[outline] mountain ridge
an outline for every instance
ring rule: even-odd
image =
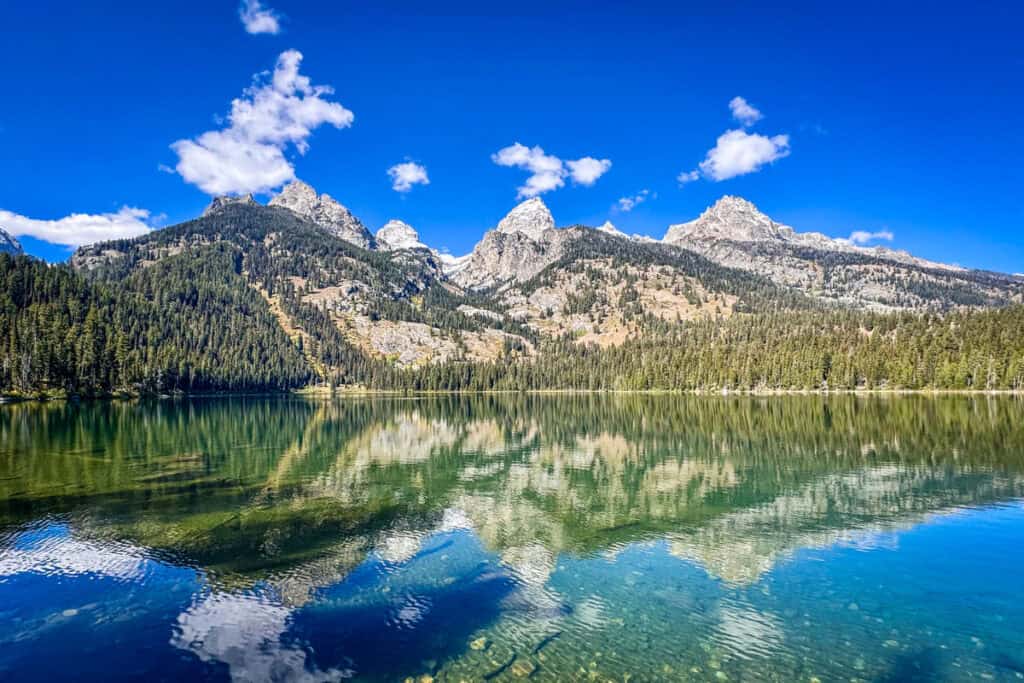
[[[0,255],[0,359],[0,392],[34,395],[288,390],[310,385],[416,390],[543,389],[547,388],[725,390],[923,387],[1024,389],[1023,306],[1016,306],[1024,279],[972,271],[964,273],[896,263],[855,252],[817,250],[782,239],[753,241],[709,240],[710,253],[584,226],[553,227],[539,201],[520,211],[514,229],[488,231],[468,258],[440,255],[422,245],[412,226],[395,220],[368,249],[340,237],[334,227],[287,208],[242,198],[214,202],[203,216],[141,236],[79,248],[69,263],[52,266],[25,255]],[[871,296],[828,297],[850,284],[851,273],[881,288]],[[870,304],[895,290],[904,313],[876,313]],[[726,226],[757,237],[756,226]],[[803,283],[807,267],[818,279]]]
[[[0,253],[5,253],[15,255],[23,253],[23,249],[19,241],[1,226],[0,227]]]

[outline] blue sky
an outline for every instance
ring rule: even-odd
[[[0,54],[5,64],[0,124],[0,225],[15,223],[28,251],[57,261],[71,252],[25,233],[78,244],[144,222],[169,225],[196,216],[210,200],[200,186],[253,183],[292,173],[342,201],[373,230],[393,217],[417,227],[424,242],[463,254],[516,203],[531,172],[510,164],[535,164],[538,188],[560,224],[614,222],[621,230],[661,237],[668,224],[689,220],[723,194],[742,195],[778,221],[843,238],[856,231],[893,234],[890,245],[929,258],[1009,272],[1024,272],[1024,139],[1019,120],[1024,107],[1024,7],[1016,3],[935,4],[922,13],[917,3],[814,3],[782,9],[758,3],[632,3],[627,7],[592,3],[519,2],[502,9],[495,3],[309,3],[269,0],[262,7],[276,17],[278,32],[247,33],[235,1],[193,3],[11,3],[0,26]],[[253,76],[288,61],[291,50],[303,55],[296,71],[278,66],[278,74],[308,77],[311,86],[284,87],[284,105],[255,110],[255,122],[232,126],[232,100],[275,94],[267,75],[253,87]],[[387,169],[409,161],[424,167],[429,181],[397,192]],[[240,140],[269,155],[257,168],[234,168],[226,149]],[[738,96],[762,115],[736,118],[729,105]],[[77,214],[118,214],[117,218],[41,223]],[[615,207],[645,190],[645,199],[627,212]],[[219,133],[213,153],[200,148],[206,132]],[[577,171],[567,162],[590,159]]]

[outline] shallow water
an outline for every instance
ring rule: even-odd
[[[722,398],[623,396],[494,397],[368,400],[238,399],[126,404],[0,406],[0,680],[340,680],[626,680],[797,681],[1022,680],[1024,671],[1024,403],[1011,398],[839,397]]]

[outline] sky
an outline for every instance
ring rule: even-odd
[[[661,237],[669,224],[690,220],[724,194],[743,196],[774,219],[798,229],[903,249],[925,258],[1007,272],[1024,272],[1024,48],[1022,3],[934,3],[923,13],[919,3],[742,3],[579,3],[525,0],[515,3],[222,1],[56,3],[43,0],[5,5],[0,35],[4,71],[0,93],[0,226],[15,234],[29,252],[55,262],[83,243],[138,234],[196,217],[215,194],[254,192],[262,202],[290,178],[299,178],[346,204],[373,231],[394,217],[413,224],[426,244],[464,254],[521,199],[540,195],[561,225],[614,223],[621,231]]]

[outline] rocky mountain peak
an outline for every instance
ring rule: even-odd
[[[752,242],[781,239],[786,239],[794,233],[790,227],[776,223],[764,214],[752,203],[740,197],[726,195],[704,211],[695,221],[670,226],[664,240],[669,243],[695,239],[702,240],[726,240],[740,242]]]
[[[257,204],[252,194],[247,194],[243,196],[219,196],[214,198],[204,211],[202,215],[205,217],[218,212],[229,206],[238,205],[253,205]]]
[[[18,254],[23,253],[23,249],[17,239],[16,239],[0,226],[0,253]]]
[[[414,228],[403,221],[392,219],[376,232],[376,240],[379,248],[389,251],[393,251],[405,249],[429,249],[426,245],[419,240],[419,235]]]
[[[535,241],[541,241],[546,230],[555,228],[554,219],[549,209],[538,196],[525,201],[513,208],[499,223],[496,229],[499,232],[509,234],[518,232],[523,234]]]
[[[619,237],[628,238],[626,234],[617,229],[615,225],[611,221],[607,221],[596,229],[599,231],[611,235]]]
[[[304,212],[312,212],[317,204],[318,200],[317,192],[313,187],[301,180],[294,180],[285,185],[279,193],[270,201],[270,205],[286,207],[298,213]]]
[[[285,208],[314,222],[340,238],[364,248],[373,248],[374,243],[373,237],[360,220],[353,215],[346,207],[327,194],[317,195],[316,190],[308,184],[300,180],[296,180],[287,184],[269,203],[270,205]]]

